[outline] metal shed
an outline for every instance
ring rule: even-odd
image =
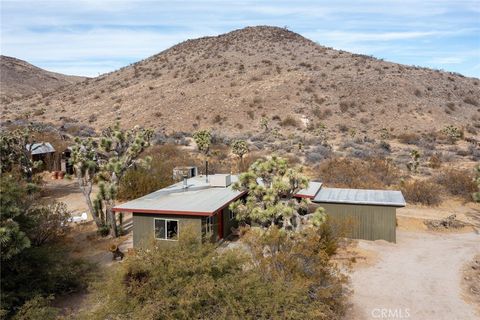
[[[355,239],[376,240],[382,239],[391,242],[396,242],[396,208],[405,206],[405,201],[401,191],[385,190],[374,190],[331,188],[321,188],[313,200],[314,203],[324,208],[329,216],[336,220],[346,224],[348,236]]]

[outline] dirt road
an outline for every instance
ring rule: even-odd
[[[352,285],[355,293],[352,298],[353,307],[346,318],[351,319],[382,319],[461,320],[480,319],[480,315],[476,315],[473,306],[465,302],[462,298],[461,281],[462,277],[461,270],[464,264],[471,260],[475,254],[480,253],[480,235],[473,232],[467,233],[440,233],[397,231],[398,244],[393,244],[382,241],[359,241],[360,250],[372,251],[377,260],[372,263],[357,267],[352,274]]]

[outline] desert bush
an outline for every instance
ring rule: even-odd
[[[397,183],[399,176],[399,169],[389,160],[381,158],[372,158],[364,160],[340,158],[336,158],[327,161],[319,166],[319,177],[321,181],[329,185],[337,187],[362,188],[364,189],[373,188],[383,188]]]
[[[280,123],[281,126],[285,127],[289,126],[294,127],[298,127],[299,125],[298,120],[293,117],[289,115],[283,119]]]
[[[127,317],[133,319],[289,319],[339,319],[344,315],[347,291],[345,287],[346,280],[330,261],[330,255],[324,245],[328,238],[325,232],[313,231],[294,237],[275,228],[271,228],[268,232],[248,231],[241,241],[251,254],[238,248],[227,250],[217,250],[213,244],[203,243],[184,232],[176,246],[163,247],[153,246],[147,250],[137,250],[135,254],[129,257],[102,282],[95,287],[91,306],[79,317],[87,319],[114,319]]]
[[[460,196],[467,200],[472,200],[471,196],[473,192],[475,192],[477,188],[476,184],[474,181],[474,176],[472,172],[468,170],[452,169],[446,169],[435,177],[435,181],[440,185],[452,195]]]
[[[468,147],[468,150],[471,156],[472,160],[476,161],[480,161],[480,150],[479,146],[472,144],[471,143]]]
[[[397,136],[397,138],[401,143],[408,144],[417,144],[420,139],[420,136],[414,133],[402,133]]]
[[[464,99],[463,101],[468,104],[475,106],[479,106],[479,104],[478,100],[473,97],[470,96],[465,98]]]
[[[57,319],[60,312],[59,309],[51,306],[54,296],[44,297],[38,295],[29,300],[22,305],[16,313],[12,320],[38,320]]]
[[[400,186],[401,190],[407,202],[418,204],[430,205],[431,206],[437,205],[441,203],[441,196],[442,188],[437,184],[431,181],[421,180],[410,180],[403,182]]]
[[[343,124],[338,124],[338,128],[340,132],[344,133],[349,131],[349,127],[347,125]]]
[[[442,164],[442,160],[440,155],[439,154],[435,154],[429,157],[428,164],[430,168],[435,169],[436,169],[440,168]]]
[[[355,102],[351,101],[341,101],[339,105],[340,110],[343,114],[344,113],[351,109],[355,107]]]
[[[124,200],[129,200],[137,198],[167,186],[173,184],[173,168],[177,166],[188,165],[194,164],[194,160],[190,156],[173,145],[165,145],[161,146],[155,146],[146,152],[144,156],[149,156],[152,158],[149,168],[143,168],[139,167],[129,169],[125,174],[120,183],[118,193],[118,198]]]
[[[332,155],[332,151],[331,147],[327,146],[319,145],[321,146],[316,146],[306,152],[306,162],[311,164],[315,164],[323,160],[330,158]]]

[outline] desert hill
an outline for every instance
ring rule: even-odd
[[[0,55],[0,86],[2,99],[7,102],[13,99],[17,99],[23,96],[28,96],[36,93],[40,94],[69,85],[84,80],[86,77],[70,76],[52,72],[39,68],[25,61],[11,57]]]
[[[347,132],[352,129],[365,133],[378,133],[383,127],[396,134],[405,131],[425,131],[442,128],[447,125],[480,127],[480,83],[478,79],[442,71],[403,65],[324,47],[284,28],[261,26],[241,29],[218,36],[185,41],[151,57],[113,72],[72,84],[58,89],[47,95],[37,93],[27,98],[2,104],[2,118],[12,120],[26,118],[36,121],[50,122],[58,125],[78,121],[98,130],[117,121],[126,126],[142,125],[169,133],[177,131],[191,132],[200,128],[212,128],[228,135],[260,132],[260,119],[263,115],[270,120],[269,128],[278,128],[280,132],[303,135],[324,123],[330,130]],[[7,78],[1,81],[16,81]]]

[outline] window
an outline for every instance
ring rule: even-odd
[[[205,222],[205,233],[207,234],[211,234],[213,231],[213,216],[208,216],[210,217],[206,217]]]
[[[234,220],[235,218],[235,214],[232,210],[228,210],[229,214],[229,218],[230,220]]]
[[[156,239],[169,240],[178,240],[178,221],[176,220],[160,219],[154,219],[154,223],[155,237]]]

